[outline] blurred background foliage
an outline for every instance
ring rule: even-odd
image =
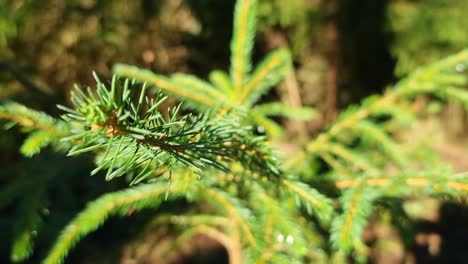
[[[391,52],[397,60],[395,72],[398,76],[404,75],[415,69],[419,65],[435,61],[456,51],[465,48],[468,44],[468,36],[465,31],[468,26],[468,18],[463,11],[468,8],[468,2],[453,0],[448,1],[440,0],[413,1],[409,0],[393,0],[389,6],[388,15],[388,30],[394,34],[394,40],[391,46]]]
[[[114,63],[126,63],[150,69],[158,73],[188,72],[205,77],[212,68],[228,69],[230,38],[234,0],[145,0],[137,1],[117,0],[113,1],[95,0],[1,0],[0,5],[0,99],[14,99],[55,114],[55,103],[66,99],[74,83],[87,85],[93,83],[90,71],[94,70],[105,79],[110,77]],[[254,52],[254,59],[262,58],[268,51],[280,47],[290,48],[294,58],[295,71],[275,90],[261,99],[265,101],[278,99],[292,105],[312,105],[320,111],[319,117],[305,125],[289,122],[284,124],[291,136],[314,133],[333,120],[340,110],[370,94],[382,91],[390,84],[419,66],[437,60],[468,46],[468,17],[464,13],[468,8],[468,1],[456,0],[361,0],[358,4],[351,0],[261,0],[258,9],[258,36]],[[1,153],[0,158],[1,174],[0,185],[10,179],[32,173],[44,181],[54,203],[45,206],[44,216],[53,210],[63,222],[49,224],[52,231],[54,226],[60,226],[90,199],[110,190],[120,188],[118,183],[109,184],[91,177],[84,177],[80,171],[66,172],[67,163],[56,155],[46,152],[30,160],[22,158],[17,150],[22,143],[22,136],[0,130]],[[100,237],[110,225],[127,225],[129,221],[137,222],[146,217],[144,213],[135,220],[115,220],[87,240],[97,243],[81,243],[71,258],[83,260],[79,252],[92,252],[83,258],[96,260],[97,248],[105,248],[103,240],[109,241],[113,239]],[[426,217],[423,226],[430,235],[434,226],[451,232],[446,223],[455,221],[463,234],[467,232],[455,218],[467,219],[466,209],[457,216],[453,205],[444,205],[436,222],[431,222],[431,216]],[[454,103],[440,114],[447,129],[464,135],[466,113]],[[2,206],[0,201],[0,237],[8,237],[16,209],[12,206]],[[457,170],[466,170],[461,149],[447,145],[440,151],[454,162]],[[426,234],[420,237],[421,243],[413,251],[421,260],[430,255],[425,249],[438,242]],[[57,172],[43,180],[40,167],[57,166]],[[91,165],[88,159],[73,160],[84,172]],[[368,236],[393,236],[391,231],[381,228]],[[9,260],[8,252],[0,250],[0,262],[5,263]],[[1,239],[0,245],[3,250],[11,242]],[[46,241],[57,233],[52,232],[40,238]],[[131,231],[127,230],[115,235],[128,236]],[[63,196],[73,201],[64,206]],[[129,245],[124,249],[125,255],[131,255]],[[374,260],[384,261],[385,257],[377,255]],[[62,184],[64,176],[71,184]],[[422,97],[417,103],[426,104]],[[155,238],[139,238],[143,241]],[[177,260],[183,263],[183,255]]]

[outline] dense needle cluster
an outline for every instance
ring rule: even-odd
[[[74,105],[74,109],[62,106],[58,107],[67,112],[64,116],[65,120],[75,125],[71,136],[65,137],[63,141],[72,141],[75,145],[69,150],[69,155],[76,155],[91,151],[106,150],[97,157],[97,168],[91,172],[95,174],[102,170],[107,169],[106,176],[107,180],[130,173],[134,175],[132,183],[137,183],[146,178],[159,175],[170,169],[175,162],[180,162],[199,170],[208,165],[224,171],[229,171],[225,161],[237,161],[249,168],[262,170],[268,175],[273,176],[279,173],[276,163],[262,137],[253,136],[249,127],[241,127],[235,117],[226,116],[210,119],[210,114],[198,115],[187,114],[180,117],[180,105],[168,111],[168,117],[164,117],[160,110],[161,104],[167,99],[157,92],[153,99],[145,95],[148,88],[147,84],[139,85],[128,79],[121,81],[115,76],[112,81],[109,89],[95,76],[97,83],[96,91],[89,89],[85,92],[78,86],[72,94],[71,99]]]

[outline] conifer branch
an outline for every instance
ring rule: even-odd
[[[165,99],[159,95],[155,99],[149,99],[145,94],[147,86],[143,85],[138,94],[136,85],[127,80],[123,83],[114,77],[110,90],[96,76],[97,86],[97,96],[90,89],[86,94],[78,87],[72,95],[73,109],[61,106],[62,110],[66,111],[65,120],[72,122],[80,126],[81,130],[73,130],[74,135],[63,139],[75,143],[74,147],[69,151],[69,155],[76,155],[86,152],[100,150],[105,150],[104,154],[98,156],[97,167],[91,174],[107,169],[106,180],[121,176],[129,172],[136,173],[132,182],[136,183],[154,175],[156,168],[167,167],[169,170],[175,161],[188,165],[200,170],[206,166],[211,166],[220,170],[229,171],[225,162],[235,160],[247,167],[264,170],[267,175],[274,176],[279,174],[274,156],[269,155],[269,147],[264,143],[263,138],[253,136],[248,127],[240,127],[233,117],[229,118],[210,120],[208,115],[178,117],[178,107],[169,112],[169,119],[165,120],[158,109]]]
[[[23,105],[11,101],[9,102],[5,102],[0,105],[0,119],[8,120],[25,128],[39,130],[44,131],[56,137],[67,135],[67,125],[63,122],[57,120],[51,117],[43,112],[33,110]]]
[[[250,211],[245,207],[244,207],[240,201],[224,192],[221,191],[214,188],[204,190],[204,194],[202,194],[206,196],[206,202],[213,203],[219,207],[224,209],[227,213],[229,217],[232,217],[233,221],[239,228],[243,233],[248,244],[255,250],[258,246],[257,240],[254,236],[254,232],[250,229],[249,224],[250,219],[251,215]]]
[[[114,215],[126,216],[131,211],[139,211],[148,208],[157,208],[165,199],[165,194],[167,191],[167,183],[158,182],[157,183],[147,184],[112,193],[106,194],[92,202],[65,227],[44,261],[43,264],[51,264],[62,263],[65,257],[74,245],[84,236],[96,230],[109,216]],[[171,189],[170,199],[178,198],[179,194],[179,182],[173,182]]]
[[[361,179],[339,180],[335,182],[335,186],[340,189],[344,189],[353,188],[363,181],[365,185],[375,188],[381,192],[383,196],[387,195],[400,197],[413,194],[416,189],[428,194],[436,195],[441,194],[454,196],[466,194],[468,191],[468,179],[465,174],[455,175],[451,175],[446,172],[438,172],[430,171],[428,172],[406,173],[399,175],[394,175],[387,177],[365,177]]]
[[[290,193],[294,195],[296,202],[297,206],[304,206],[307,211],[310,215],[316,214],[321,221],[326,224],[331,220],[332,215],[334,211],[331,200],[316,190],[310,187],[303,183],[295,181],[283,179],[282,182]]]
[[[188,239],[192,237],[196,234],[201,234],[209,237],[219,242],[224,246],[228,253],[229,257],[229,264],[239,264],[243,263],[242,260],[242,250],[238,242],[232,238],[226,235],[222,232],[210,226],[201,224],[196,226],[195,226],[187,231],[184,235],[179,238],[183,241],[187,241]]]
[[[251,190],[251,199],[256,202],[254,208],[258,215],[257,224],[262,227],[263,232],[263,242],[257,256],[257,262],[261,262],[266,257],[271,257],[277,253],[281,253],[280,249],[285,250],[290,249],[294,255],[304,256],[311,246],[306,241],[303,230],[298,227],[296,219],[293,217],[294,213],[291,209],[284,206],[285,204],[280,203],[271,193],[267,193],[265,189],[258,184],[254,184]]]
[[[141,69],[137,67],[128,65],[120,64],[116,64],[113,69],[113,72],[119,76],[133,78],[137,80],[142,83],[147,83],[153,85],[158,88],[170,94],[179,98],[194,102],[193,106],[200,106],[202,107],[200,110],[206,110],[206,109],[201,106],[211,107],[216,107],[217,103],[203,95],[203,93],[198,93],[185,86],[178,86],[173,83],[170,79],[161,75],[158,75],[148,70]]]
[[[256,30],[256,14],[257,0],[240,0],[236,2],[234,17],[234,21],[233,36],[231,42],[231,64],[230,73],[232,82],[234,89],[240,91],[243,87],[251,69],[251,56]]]
[[[237,102],[245,102],[250,105],[254,103],[267,91],[283,79],[291,72],[292,68],[291,56],[288,50],[281,49],[272,52],[259,64],[253,73],[251,78],[246,82],[241,91],[237,97]]]
[[[318,145],[314,145],[315,150],[311,148],[307,150],[312,154],[315,153],[322,153],[320,152],[330,153],[348,162],[352,165],[351,169],[355,171],[357,170],[361,170],[369,174],[373,174],[374,175],[378,173],[378,170],[369,162],[365,156],[358,153],[339,144],[328,142],[330,143]]]
[[[250,78],[252,62],[251,54],[255,35],[255,21],[257,0],[238,0],[235,7],[233,37],[231,41],[231,65],[229,77],[224,71],[214,70],[209,77],[211,84],[193,76],[185,74],[175,74],[170,78],[128,65],[118,64],[114,66],[113,72],[118,75],[134,79],[143,83],[148,83],[177,97],[184,101],[185,105],[201,112],[210,111],[216,111],[219,119],[230,113],[243,116],[243,122],[252,123],[262,126],[267,134],[271,136],[281,136],[283,129],[263,113],[252,108],[261,95],[265,93],[285,77],[292,69],[291,55],[288,50],[282,49],[271,52],[257,67]],[[263,108],[264,112],[269,109],[272,115],[281,114],[290,117],[309,119],[310,115],[310,109],[297,109],[289,112],[277,104],[273,106]],[[301,115],[306,113],[306,117]]]
[[[39,188],[30,193],[26,194],[20,203],[17,214],[18,216],[18,220],[15,224],[15,238],[12,244],[10,259],[14,262],[19,262],[28,258],[33,253],[34,241],[42,222],[41,210],[45,207],[46,191],[41,185]]]
[[[31,133],[20,148],[20,152],[25,156],[30,157],[40,152],[44,148],[52,144],[58,146],[61,138],[69,134],[69,127],[66,123],[56,119],[46,114],[46,113],[30,109],[23,105],[13,102],[6,102],[0,105],[0,118],[10,122],[9,126],[18,125],[22,127],[27,132]],[[68,148],[67,144],[59,144],[63,147]]]
[[[314,118],[317,114],[316,110],[312,108],[302,107],[295,107],[287,106],[281,103],[274,102],[272,103],[265,103],[255,106],[252,110],[258,113],[262,116],[281,116],[290,118],[294,119],[305,120],[310,120]]]
[[[227,227],[232,223],[228,218],[216,215],[202,214],[196,214],[194,215],[163,215],[159,216],[149,224],[149,227],[161,225],[159,224],[168,222],[177,225],[189,225],[187,226],[202,225],[200,224],[211,226]]]
[[[392,137],[394,129],[413,121],[417,114],[410,109],[413,98],[421,94],[430,94],[442,99],[458,100],[468,106],[467,77],[462,73],[468,64],[468,50],[416,71],[380,96],[373,96],[341,113],[336,122],[304,146],[304,150],[294,156],[284,171],[295,171],[300,178],[290,177],[280,170],[276,157],[265,137],[255,137],[249,124],[256,124],[257,132],[280,136],[284,129],[268,117],[277,115],[292,118],[313,118],[313,109],[288,107],[278,103],[254,104],[293,69],[291,54],[286,50],[272,51],[252,72],[252,50],[254,42],[257,0],[238,0],[235,7],[233,36],[231,43],[231,62],[229,73],[215,69],[209,76],[209,82],[188,74],[174,74],[168,77],[127,65],[116,65],[113,72],[135,80],[113,78],[110,86],[96,78],[97,90],[77,88],[72,94],[72,108],[61,106],[65,122],[9,101],[0,106],[0,118],[23,127],[30,134],[20,149],[25,156],[32,156],[48,145],[71,147],[69,156],[92,152],[96,154],[96,167],[91,174],[104,171],[108,180],[124,175],[134,185],[149,179],[154,182],[103,195],[92,202],[65,227],[43,263],[60,263],[81,238],[97,229],[112,215],[126,216],[146,208],[156,208],[168,199],[183,198],[195,206],[182,215],[159,215],[149,226],[176,225],[181,234],[171,248],[187,242],[196,234],[202,234],[218,241],[226,247],[231,263],[305,263],[316,249],[323,247],[322,227],[330,231],[333,250],[347,254],[354,251],[359,255],[365,251],[362,234],[378,198],[394,197],[400,199],[417,194],[438,197],[464,197],[468,192],[467,175],[454,175],[438,166],[430,172],[410,172],[406,166],[413,153],[403,148],[398,139]],[[26,259],[31,253],[35,242],[31,232],[41,225],[41,216],[38,210],[45,199],[46,188],[22,195],[44,179],[17,178],[0,191],[0,208],[20,200],[19,214],[24,216],[16,225],[11,257],[15,261]],[[163,113],[160,108],[165,98],[159,90],[175,96],[186,106],[198,110],[200,114],[181,115],[180,105]],[[398,173],[388,173],[396,168]]]
[[[340,203],[343,207],[343,211],[342,215],[335,217],[332,223],[331,230],[331,240],[333,245],[337,250],[341,250],[347,252],[351,251],[354,247],[362,247],[363,244],[362,239],[362,231],[367,223],[367,219],[372,210],[372,203],[376,196],[372,189],[369,188],[361,181],[357,186],[346,191],[340,198]]]
[[[408,159],[404,153],[402,153],[400,146],[381,129],[378,125],[366,120],[364,120],[357,123],[353,128],[355,130],[361,134],[361,137],[368,137],[372,140],[376,142],[384,153],[393,161],[399,166],[403,167]]]
[[[328,145],[337,135],[354,127],[361,122],[373,115],[385,112],[393,105],[397,105],[398,101],[411,99],[414,96],[420,94],[435,94],[433,95],[444,94],[445,90],[453,91],[450,87],[455,84],[459,86],[468,84],[463,82],[467,79],[455,77],[460,75],[456,70],[456,65],[468,63],[468,50],[464,50],[457,54],[418,70],[406,78],[397,83],[393,89],[388,91],[381,97],[374,96],[364,101],[359,107],[351,108],[341,114],[336,123],[331,126],[328,130],[322,133],[314,140],[308,143],[305,147],[305,151],[297,156],[287,164],[286,170],[293,167],[306,156],[312,154],[321,146]],[[463,91],[457,89],[453,94],[457,99],[464,98]],[[436,82],[438,76],[442,76],[445,78],[439,78],[439,83]],[[449,93],[445,92],[448,96]]]
[[[209,75],[209,79],[213,85],[220,89],[228,98],[232,98],[234,95],[234,91],[232,85],[232,83],[229,76],[226,72],[219,70],[213,70]]]

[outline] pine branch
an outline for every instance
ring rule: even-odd
[[[260,125],[265,128],[267,134],[271,136],[281,136],[282,128],[264,114],[252,108],[256,101],[265,93],[285,77],[292,69],[291,55],[288,50],[282,49],[270,53],[257,67],[251,77],[251,51],[253,46],[255,34],[256,0],[238,0],[235,8],[233,37],[231,43],[231,65],[229,77],[224,71],[214,70],[209,77],[212,84],[190,75],[182,74],[176,74],[169,78],[155,74],[149,71],[126,65],[119,64],[115,66],[113,70],[115,74],[151,84],[173,95],[186,102],[185,105],[201,112],[209,110],[216,111],[218,117],[223,117],[229,113],[244,116],[243,122]],[[270,110],[275,114],[284,114],[302,119],[310,117],[310,111],[305,109],[297,109],[293,111],[284,111],[279,104],[262,110]]]

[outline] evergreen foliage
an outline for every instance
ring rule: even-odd
[[[280,135],[282,128],[268,117],[275,115],[298,118],[311,118],[314,112],[310,109],[293,109],[278,103],[256,104],[265,93],[285,77],[292,68],[290,54],[285,49],[271,52],[252,72],[251,56],[254,41],[257,0],[238,0],[235,9],[230,72],[215,70],[209,75],[210,83],[192,75],[174,74],[168,77],[127,65],[116,65],[114,78],[108,83],[96,79],[96,87],[84,89],[77,87],[71,95],[72,107],[58,106],[64,113],[62,120],[12,102],[3,102],[0,107],[0,117],[9,126],[19,125],[28,136],[20,150],[27,157],[35,155],[51,144],[55,150],[67,151],[69,156],[91,153],[95,158],[95,168],[90,172],[115,181],[124,178],[131,187],[103,194],[92,201],[64,227],[42,263],[63,263],[72,248],[85,236],[97,229],[112,216],[126,217],[143,210],[155,210],[155,220],[147,225],[177,225],[180,235],[175,244],[182,244],[198,233],[219,241],[228,251],[230,263],[325,263],[340,260],[340,256],[353,256],[359,261],[365,260],[367,248],[362,233],[379,200],[391,197],[403,200],[412,195],[431,196],[443,199],[466,197],[468,190],[467,174],[454,174],[445,165],[432,162],[421,150],[393,136],[394,132],[408,126],[408,119],[416,119],[417,115],[410,106],[414,96],[427,93],[441,100],[452,99],[468,104],[467,79],[463,70],[468,64],[467,50],[415,71],[383,94],[369,97],[359,105],[350,107],[332,124],[310,141],[292,157],[284,157],[281,164],[268,138],[255,135],[249,125],[261,125],[271,136]],[[34,245],[33,231],[45,224],[39,212],[47,200],[47,191],[52,188],[52,180],[29,175],[14,180],[0,190],[0,208],[19,200],[18,217],[10,249],[12,261],[22,261],[31,255]],[[181,102],[200,113],[187,115],[178,106],[168,110],[163,109],[164,93],[177,97]],[[178,201],[190,203],[190,210],[175,213],[160,207]],[[33,191],[24,195],[25,182],[34,183],[44,182]],[[48,178],[59,178],[61,169],[49,173]]]
[[[295,109],[289,106],[282,106],[278,103],[266,106],[260,105],[254,106],[261,96],[267,92],[286,76],[292,70],[291,53],[283,48],[272,52],[261,61],[252,72],[252,53],[255,31],[257,1],[252,1],[238,1],[235,8],[233,35],[231,42],[231,64],[229,74],[221,70],[216,70],[210,73],[211,84],[194,76],[175,74],[168,78],[134,66],[119,64],[114,67],[114,73],[120,75],[153,85],[177,97],[186,102],[193,108],[200,111],[205,111],[209,109],[215,109],[221,116],[232,111],[244,113],[247,124],[255,124],[272,136],[281,136],[283,132],[280,126],[272,120],[269,116],[291,116],[288,112],[297,111],[302,113],[301,118],[313,118],[314,113],[313,109],[305,108]]]
[[[468,44],[468,38],[464,30],[468,25],[468,19],[463,12],[468,6],[467,1],[452,1],[436,0],[418,1],[398,0],[390,2],[388,12],[388,22],[389,28],[395,36],[395,40],[392,46],[392,52],[397,59],[396,73],[399,75],[404,75],[416,69],[419,65],[435,61],[466,47]]]

